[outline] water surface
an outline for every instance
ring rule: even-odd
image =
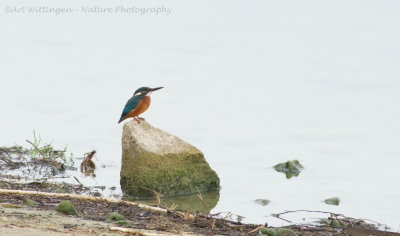
[[[121,160],[121,141],[122,125],[117,123],[125,102],[139,86],[165,86],[162,90],[153,93],[151,108],[142,116],[153,125],[179,136],[202,150],[210,164],[220,177],[222,187],[217,205],[211,212],[231,212],[245,217],[246,222],[280,225],[286,222],[270,217],[271,213],[300,209],[332,211],[359,218],[367,218],[388,224],[394,229],[399,230],[400,191],[398,187],[400,160],[399,131],[400,109],[398,105],[400,98],[400,56],[398,23],[400,19],[397,1],[336,1],[332,2],[310,1],[301,2],[293,1],[203,1],[199,2],[159,1],[71,1],[67,3],[54,3],[50,1],[17,1],[5,0],[0,3],[0,35],[1,93],[0,144],[6,146],[25,143],[35,129],[46,140],[61,148],[66,145],[77,157],[96,148],[98,168],[95,179],[77,176],[87,184],[119,187],[119,171]],[[133,6],[143,7],[165,6],[173,9],[171,14],[84,14],[80,10],[84,5],[114,7],[118,5]],[[21,6],[32,4],[76,9],[70,14],[49,14],[5,13],[6,6]],[[298,177],[287,179],[272,168],[275,164],[297,158],[305,168]],[[322,200],[337,196],[342,200],[339,206],[325,205]],[[254,199],[267,199],[272,202],[265,207],[255,203]]]

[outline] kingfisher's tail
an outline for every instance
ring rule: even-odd
[[[118,125],[120,123],[128,117],[124,117],[124,115],[121,115],[120,120],[119,118]]]

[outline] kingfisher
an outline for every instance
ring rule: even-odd
[[[164,87],[149,88],[151,87],[141,87],[135,91],[133,96],[128,100],[124,108],[119,121],[117,122],[119,123],[128,118],[129,118],[133,117],[139,124],[141,119],[144,120],[143,118],[139,117],[139,115],[146,111],[150,105],[151,100],[150,95],[152,92],[160,89]]]

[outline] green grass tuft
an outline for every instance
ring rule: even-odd
[[[133,222],[128,220],[121,220],[114,222],[119,225],[121,225],[128,226],[133,224]]]
[[[26,205],[33,206],[40,204],[39,203],[30,199],[26,197],[25,196],[22,200]]]
[[[124,217],[117,212],[111,212],[113,213],[109,213],[106,217],[106,220],[107,222],[118,221],[124,220]]]
[[[283,228],[268,228],[264,227],[260,229],[260,232],[265,235],[272,236],[284,236],[282,235],[289,236],[296,235],[294,231],[289,229]]]

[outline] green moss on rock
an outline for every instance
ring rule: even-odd
[[[173,135],[152,126],[148,123],[144,121],[139,124],[135,121],[125,123],[123,130],[122,145],[122,161],[120,185],[125,194],[139,199],[152,198],[155,191],[163,196],[175,196],[193,193],[197,193],[198,190],[202,192],[219,189],[219,179],[216,173],[210,167],[201,151],[188,143]]]
[[[219,179],[217,175],[209,166],[201,152],[195,153],[181,153],[177,154],[173,153],[164,155],[148,152],[144,152],[134,158],[124,158],[121,171],[121,178],[120,182],[123,191],[128,194],[140,198],[148,198],[153,196],[152,192],[141,187],[151,189],[165,196],[172,196],[188,194],[197,192],[197,188],[202,192],[210,190],[214,190],[219,188]]]
[[[56,210],[65,214],[73,215],[78,213],[77,212],[77,211],[72,203],[68,200],[63,200],[57,205]]]

